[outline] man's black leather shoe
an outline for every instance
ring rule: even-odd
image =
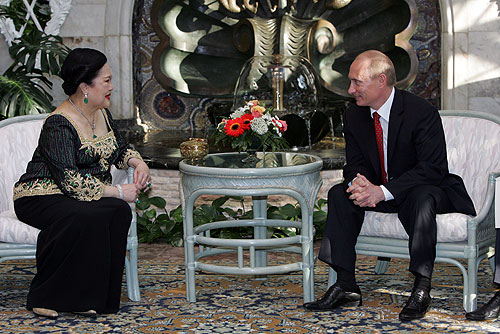
[[[409,321],[417,319],[424,317],[429,308],[431,302],[431,298],[429,292],[416,288],[418,289],[413,289],[412,293],[399,315],[399,319],[402,321]]]
[[[344,291],[341,287],[334,283],[321,298],[316,301],[312,302],[305,303],[303,306],[305,309],[313,311],[325,311],[332,310],[338,307],[343,306],[362,306],[362,297],[360,292],[350,292]]]
[[[498,318],[500,311],[500,291],[498,291],[487,303],[477,310],[472,312],[466,313],[466,319],[471,320],[486,320]]]

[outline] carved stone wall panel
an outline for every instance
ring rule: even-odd
[[[276,52],[305,55],[315,65],[324,87],[328,101],[346,99],[348,68],[354,56],[365,49],[376,48],[387,53],[394,60],[398,74],[398,87],[406,88],[426,98],[438,107],[440,102],[440,21],[439,4],[431,0],[368,0],[352,2],[348,1],[256,1],[257,8],[246,8],[243,1],[224,1],[138,0],[135,5],[134,32],[134,76],[135,98],[140,114],[150,126],[157,129],[204,127],[210,120],[201,116],[203,109],[216,109],[221,112],[229,108],[232,91],[242,64],[246,59],[255,54]],[[182,103],[185,115],[175,120],[164,118],[158,124],[156,115],[162,111],[148,109],[159,105],[144,101],[145,96],[152,97],[151,91],[160,92],[158,85]],[[167,25],[176,22],[174,27]],[[194,109],[196,114],[190,115]]]

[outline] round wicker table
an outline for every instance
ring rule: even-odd
[[[202,160],[182,160],[179,165],[181,176],[180,188],[183,212],[186,283],[187,301],[196,302],[195,271],[200,270],[225,274],[246,275],[261,275],[287,273],[293,271],[303,271],[303,294],[304,302],[312,301],[314,297],[314,288],[313,267],[314,263],[313,244],[313,212],[315,199],[322,183],[320,172],[323,163],[320,157],[299,153],[257,153],[257,159],[248,159],[248,153],[225,153],[209,154]],[[194,227],[193,212],[196,199],[203,195],[251,196],[253,204],[253,218],[212,222]],[[267,199],[268,195],[286,195],[295,199],[300,206],[302,219],[298,221],[267,218]],[[238,227],[253,227],[253,238],[245,239],[228,239],[211,237],[210,230]],[[275,265],[267,265],[267,253],[275,251],[295,252],[302,255],[298,262]],[[236,265],[211,264],[202,261],[204,257],[229,252],[237,253]],[[281,238],[267,238],[268,227],[293,227],[297,229],[297,235]]]

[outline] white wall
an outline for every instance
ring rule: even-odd
[[[71,10],[65,22],[61,28],[61,35],[68,46],[72,48],[77,47],[88,47],[97,49],[106,54],[113,76],[114,91],[112,96],[110,108],[115,118],[134,118],[132,71],[132,20],[133,0],[73,0]],[[62,90],[56,96],[61,102],[65,97]]]
[[[500,0],[441,0],[442,24],[442,109],[464,109],[485,111],[500,116]]]

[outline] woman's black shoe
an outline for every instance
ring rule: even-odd
[[[466,313],[466,319],[471,320],[486,320],[498,318],[500,311],[500,291],[498,291],[488,302],[480,308],[472,312]]]

